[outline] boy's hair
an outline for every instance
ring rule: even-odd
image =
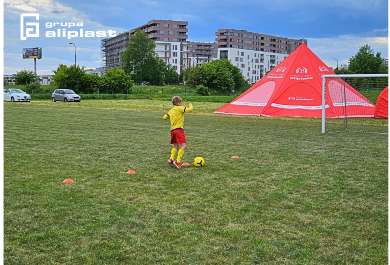
[[[177,105],[179,103],[183,101],[181,97],[177,96],[176,96],[174,97],[173,97],[172,101],[173,105]]]

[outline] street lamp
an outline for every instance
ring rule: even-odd
[[[338,70],[338,59],[336,58],[331,57],[333,58],[331,59],[335,59],[337,61],[337,65],[336,69]]]
[[[75,48],[75,67],[76,65],[76,45],[74,43],[70,43],[68,44],[73,44]]]

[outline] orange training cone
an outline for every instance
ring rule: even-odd
[[[236,159],[240,158],[237,156],[232,156],[231,158]]]
[[[135,174],[135,171],[131,170],[130,170],[126,173],[129,174]]]
[[[181,165],[184,166],[190,166],[190,164],[186,162],[185,162]]]
[[[73,183],[74,181],[68,178],[69,179],[66,179],[62,182],[65,183]]]

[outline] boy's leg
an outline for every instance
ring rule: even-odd
[[[168,161],[171,166],[173,166],[173,164],[174,158],[178,150],[179,146],[180,145],[175,143],[172,149],[171,150],[171,155],[169,160]]]
[[[182,143],[181,146],[180,150],[178,151],[177,162],[180,163],[181,163],[181,160],[184,154],[185,148],[186,150],[187,145],[186,143]]]
[[[172,147],[170,159],[174,160],[174,158],[179,148],[179,144],[175,143],[174,145],[173,143],[173,149]]]

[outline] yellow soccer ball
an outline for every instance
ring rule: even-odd
[[[201,167],[203,167],[205,163],[205,160],[201,157],[196,157],[194,160],[194,166]]]

